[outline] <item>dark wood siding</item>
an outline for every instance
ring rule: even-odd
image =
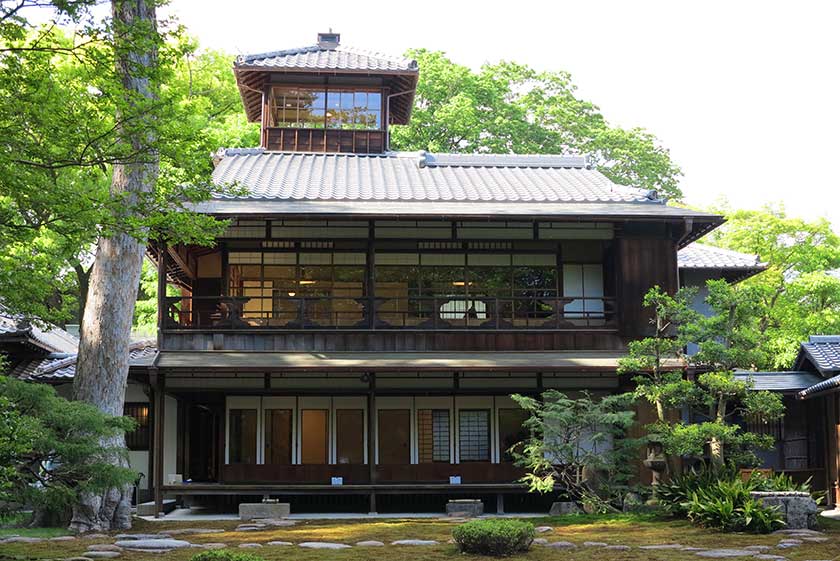
[[[623,238],[617,240],[619,265],[618,302],[620,332],[627,337],[637,337],[647,335],[650,329],[650,313],[642,306],[642,299],[648,290],[656,285],[669,292],[675,292],[678,286],[677,255],[676,242],[667,238]]]

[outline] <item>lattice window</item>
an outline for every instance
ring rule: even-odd
[[[461,410],[459,414],[459,449],[461,462],[478,461],[490,461],[490,451],[489,410]]]

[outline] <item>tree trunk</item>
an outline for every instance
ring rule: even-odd
[[[709,442],[710,459],[715,467],[722,467],[724,464],[724,444],[718,437],[712,437]],[[725,423],[727,402],[723,397],[719,397],[715,414],[715,419],[718,424],[721,425]]]
[[[145,245],[134,233],[117,233],[99,240],[89,279],[89,287],[82,326],[74,387],[74,398],[94,405],[110,415],[122,416],[128,375],[130,334]],[[143,41],[134,36],[139,28],[156,35],[155,0],[113,0],[114,43],[117,65],[116,70],[124,89],[126,102],[129,112],[139,96],[153,100],[149,71],[156,62],[155,39]],[[110,190],[112,197],[124,200],[121,219],[131,218],[139,194],[153,190],[158,171],[158,155],[148,149],[155,141],[154,124],[119,130],[120,139],[136,153],[142,153],[141,161],[114,165]],[[86,493],[74,507],[70,529],[77,532],[113,530],[131,528],[131,486],[112,488],[100,493]],[[116,454],[110,460],[116,465],[127,466],[126,454]],[[125,446],[124,435],[119,435],[102,444]]]
[[[79,290],[78,297],[78,310],[79,328],[81,332],[87,300],[89,287],[90,270],[85,270],[84,266],[80,263],[74,263],[73,268],[76,273]]]

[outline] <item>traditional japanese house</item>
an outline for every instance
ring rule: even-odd
[[[409,123],[419,71],[415,61],[342,46],[338,34],[319,34],[316,46],[238,57],[233,68],[248,118],[261,124],[260,148],[220,150],[214,161],[219,194],[195,209],[231,222],[214,247],[149,245],[149,253],[160,271],[157,353],[139,350],[129,378],[151,397],[145,410],[151,437],[149,460],[156,513],[162,510],[164,497],[213,498],[234,502],[267,496],[299,503],[317,497],[375,511],[406,497],[490,497],[501,510],[505,499],[525,493],[507,449],[522,438],[523,414],[509,397],[511,393],[536,394],[548,388],[604,394],[621,389],[616,368],[629,340],[645,334],[649,326],[641,297],[654,284],[672,291],[679,286],[677,252],[721,223],[720,216],[667,205],[657,193],[614,183],[580,156],[405,153],[390,150],[389,127]],[[165,282],[179,287],[180,296],[166,297]]]
[[[159,352],[151,364],[133,367],[133,376],[147,379],[153,395],[154,488],[159,506],[164,496],[362,496],[371,512],[393,495],[482,496],[498,498],[523,492],[507,449],[522,437],[523,414],[508,396],[515,392],[536,393],[548,388],[613,392],[619,388],[616,366],[628,339],[644,334],[648,325],[641,297],[654,283],[671,290],[678,286],[677,251],[721,223],[720,216],[669,206],[657,193],[614,183],[578,156],[403,153],[389,150],[389,127],[409,122],[419,70],[415,61],[347,48],[336,34],[320,34],[315,46],[239,57],[233,66],[248,118],[261,124],[260,148],[219,150],[213,175],[221,193],[195,209],[231,221],[215,247],[149,245],[163,279],[180,287],[182,296],[160,298]]]

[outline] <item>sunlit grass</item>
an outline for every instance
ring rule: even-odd
[[[373,558],[379,561],[476,561],[482,557],[461,555],[455,546],[448,543],[455,523],[440,519],[393,519],[375,520],[300,521],[297,525],[254,532],[236,532],[237,521],[203,522],[149,522],[137,520],[132,531],[148,533],[162,530],[189,527],[219,528],[226,531],[216,534],[177,536],[194,543],[225,542],[232,547],[249,542],[288,541],[296,544],[305,541],[326,541],[350,544],[364,540],[377,540],[387,543],[400,539],[430,539],[440,542],[438,546],[366,548],[356,547],[342,551],[306,550],[293,546],[265,547],[248,551],[268,561],[292,560],[299,561],[366,561]],[[691,552],[646,550],[614,551],[583,547],[583,541],[596,541],[633,546],[672,543],[702,547],[742,547],[748,545],[766,545],[775,547],[781,537],[717,533],[692,526],[686,522],[641,515],[621,515],[593,516],[583,515],[529,519],[537,525],[550,525],[556,530],[541,536],[551,540],[567,540],[579,545],[575,550],[556,550],[535,546],[527,554],[508,558],[513,560],[614,561],[699,561]],[[71,542],[0,545],[0,558],[16,556],[22,559],[64,558],[82,554],[89,543],[105,543],[109,540],[85,540]],[[840,523],[826,520],[825,527],[830,540],[826,543],[808,543],[798,548],[774,551],[793,561],[836,558],[840,550]],[[190,548],[171,552],[163,556],[125,552],[120,560],[131,561],[153,559],[161,561],[188,561],[198,550]],[[47,536],[65,533],[60,529],[46,529],[55,533],[42,535]],[[10,529],[9,533],[25,533]]]

